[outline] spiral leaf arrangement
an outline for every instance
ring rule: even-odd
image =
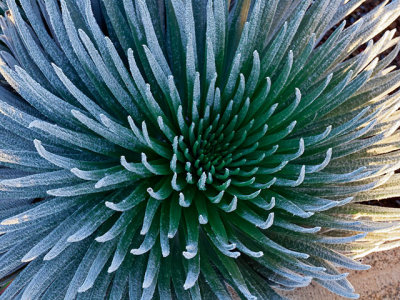
[[[340,295],[351,298],[358,296],[344,275],[336,267],[360,270],[369,268],[356,260],[367,253],[399,246],[400,210],[366,205],[361,202],[399,196],[400,135],[396,130],[400,124],[399,71],[390,66],[400,47],[394,31],[387,31],[374,43],[372,39],[400,15],[400,1],[386,1],[352,25],[340,22],[364,0],[122,0],[60,0],[7,0],[7,10],[1,20],[2,40],[0,71],[6,82],[0,88],[0,276],[2,284],[9,284],[0,299],[231,299],[229,285],[244,299],[280,299],[275,289],[291,289],[308,285],[312,280]],[[349,59],[351,53],[366,42],[365,50]],[[391,50],[383,59],[376,58],[386,51]]]

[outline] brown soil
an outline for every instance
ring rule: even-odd
[[[400,248],[397,249],[370,254],[363,259],[363,263],[366,264],[371,265],[371,269],[364,271],[357,271],[351,272],[348,278],[355,288],[356,293],[360,293],[360,300],[393,300],[400,299]],[[344,298],[337,296],[331,293],[317,284],[313,283],[305,288],[296,289],[295,291],[287,292],[281,292],[281,294],[292,300],[318,300],[322,299],[327,300],[343,300]]]

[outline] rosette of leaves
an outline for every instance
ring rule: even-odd
[[[376,41],[371,40],[400,15],[400,1],[386,1],[352,25],[340,22],[361,4],[363,0],[235,0],[125,0],[121,1],[27,0],[7,0],[8,11],[1,20],[2,38],[7,48],[1,52],[0,72],[8,83],[0,88],[0,218],[0,275],[3,283],[11,282],[0,299],[231,299],[229,285],[244,299],[272,299],[280,297],[275,290],[306,286],[313,280],[337,294],[351,298],[358,296],[344,275],[336,267],[360,270],[369,268],[355,260],[370,252],[399,246],[400,210],[361,204],[366,201],[400,196],[399,175],[394,174],[400,163],[399,98],[400,72],[389,65],[400,49],[394,31],[387,31]],[[364,44],[366,49],[350,58],[350,54]]]

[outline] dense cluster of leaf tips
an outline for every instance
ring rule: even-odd
[[[0,91],[0,277],[3,284],[11,282],[0,299],[231,299],[228,283],[242,299],[279,299],[278,290],[306,286],[313,280],[337,294],[351,298],[358,297],[345,275],[335,267],[361,270],[369,268],[355,260],[368,253],[398,246],[400,242],[400,210],[360,204],[366,201],[400,196],[400,175],[394,173],[400,166],[400,134],[396,130],[400,125],[400,72],[390,65],[400,48],[394,31],[387,31],[376,44],[371,40],[400,15],[400,0],[387,1],[350,26],[341,21],[361,4],[362,0],[62,0],[8,0],[0,6],[5,15],[0,19],[1,31],[0,72],[4,79]],[[366,50],[355,56],[348,58],[358,47],[367,43]],[[384,59],[375,58],[391,49]]]

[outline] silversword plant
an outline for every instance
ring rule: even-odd
[[[312,280],[343,297],[358,298],[353,287],[337,267],[359,270],[368,269],[357,260],[368,253],[393,248],[400,244],[400,210],[367,205],[362,202],[399,196],[400,134],[396,130],[400,125],[400,71],[389,65],[399,52],[399,40],[393,31],[382,31],[400,15],[400,0],[386,1],[351,25],[342,20],[365,1],[357,0],[6,0],[7,6],[2,3],[0,69],[3,79],[0,89],[0,279],[6,287],[0,299],[232,299],[232,290],[242,299],[279,299],[279,290],[307,286]],[[366,49],[351,56],[363,44]],[[382,32],[380,39],[372,39]]]

